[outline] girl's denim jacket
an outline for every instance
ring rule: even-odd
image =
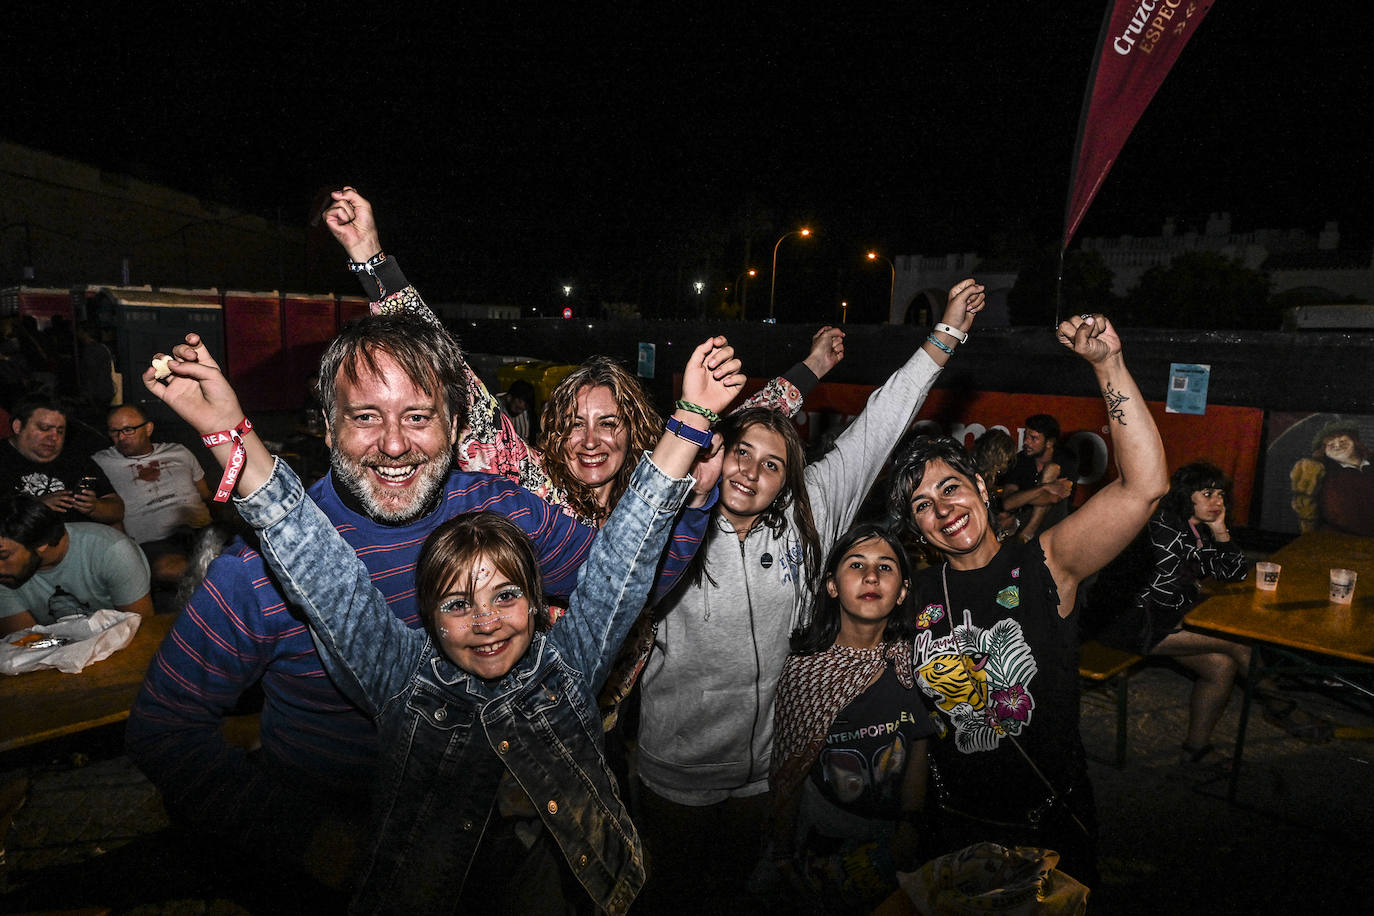
[[[670,479],[644,456],[626,492],[593,544],[564,617],[551,631],[536,634],[527,652],[504,678],[490,683],[464,672],[443,655],[424,630],[410,630],[388,610],[358,558],[304,492],[298,479],[280,459],[267,483],[237,503],[242,517],[261,532],[262,552],[280,578],[289,598],[304,610],[328,672],[346,693],[363,701],[380,729],[380,785],[375,789],[372,846],[363,861],[352,911],[436,912],[454,909],[490,818],[502,772],[508,770],[534,804],[575,875],[601,910],[624,912],[644,882],[643,850],[606,763],[596,696],[627,633],[646,602],[674,518],[691,488],[691,478]]]

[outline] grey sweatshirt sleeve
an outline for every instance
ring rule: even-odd
[[[863,411],[837,439],[834,449],[823,458],[807,467],[806,476],[809,496],[823,555],[853,519],[863,498],[895,446],[918,412],[942,368],[919,345],[913,356],[870,396]]]

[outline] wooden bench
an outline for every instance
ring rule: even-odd
[[[1116,707],[1116,767],[1124,766],[1127,746],[1128,681],[1130,670],[1143,659],[1141,655],[1109,647],[1091,639],[1080,644],[1079,676],[1104,687],[1115,679]]]

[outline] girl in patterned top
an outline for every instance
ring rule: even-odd
[[[910,562],[899,541],[878,524],[858,524],[840,537],[824,565],[825,574],[810,623],[796,634],[778,686],[771,788],[773,795],[772,854],[780,874],[802,881],[826,901],[827,911],[868,911],[896,888],[896,870],[916,867],[914,821],[924,809],[928,738],[936,731],[912,671],[914,618],[909,600]]]

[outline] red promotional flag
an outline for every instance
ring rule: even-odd
[[[1098,52],[1081,113],[1076,157],[1071,179],[1063,242],[1066,250],[1082,219],[1133,128],[1188,41],[1216,0],[1112,0],[1101,29]]]

